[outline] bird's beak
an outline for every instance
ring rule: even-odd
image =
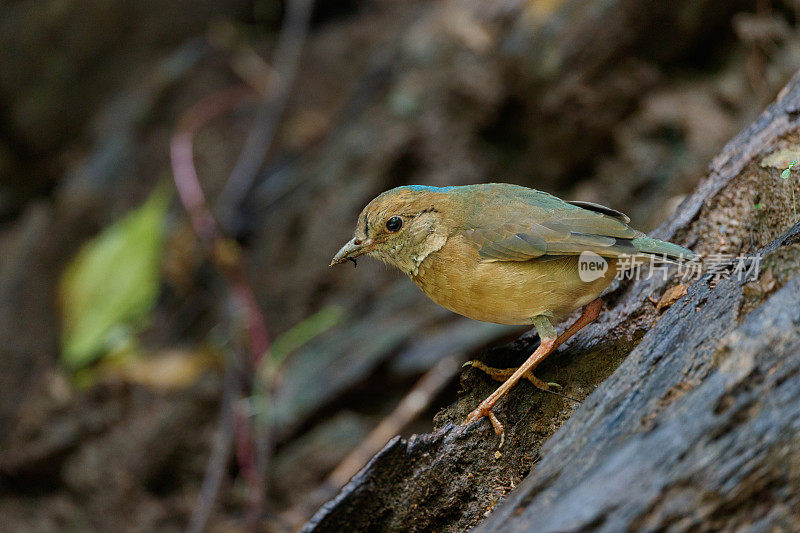
[[[329,266],[333,266],[355,258],[370,251],[373,243],[372,239],[358,240],[355,237],[347,242],[336,254],[333,258]]]

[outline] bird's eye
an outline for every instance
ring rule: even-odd
[[[399,231],[401,229],[403,222],[402,218],[398,216],[393,216],[387,220],[386,225],[386,230],[392,233]]]

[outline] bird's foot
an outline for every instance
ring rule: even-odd
[[[534,374],[530,371],[523,376],[527,379],[536,387],[542,390],[553,392],[553,389],[560,389],[564,388],[558,383],[552,382],[545,382],[533,375]]]
[[[496,434],[503,437],[504,430],[503,426],[492,410],[493,405],[489,405],[484,401],[474,410],[467,416],[464,425],[468,425],[484,417],[488,417],[493,427]]]
[[[466,361],[463,366],[471,366],[485,373],[491,378],[496,381],[505,381],[518,369],[514,368],[501,369],[490,367],[478,360]],[[533,375],[532,371],[528,371],[522,376],[527,379],[536,387],[543,390],[548,391],[555,389],[563,389],[560,384],[552,382],[545,382]]]

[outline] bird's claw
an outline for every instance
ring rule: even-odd
[[[532,375],[526,375],[525,377],[529,379],[537,388],[547,391],[559,390],[563,389],[562,385],[558,383],[554,382],[546,382],[540,381],[536,383],[531,379]]]
[[[502,436],[504,432],[504,429],[502,424],[492,410],[492,407],[480,405],[480,406],[471,412],[467,417],[464,424],[468,425],[485,417],[489,418],[496,434]]]
[[[504,381],[510,377],[517,369],[513,368],[502,369],[490,367],[479,360],[471,360],[464,363],[461,367],[466,367],[470,366],[479,370],[485,373],[494,380],[499,381]],[[564,388],[560,384],[553,382],[545,382],[535,376],[531,370],[525,373],[524,378],[531,382],[537,388],[547,391],[554,389],[560,389]]]
[[[534,376],[532,372],[528,372],[523,376],[529,381],[537,388],[546,391],[551,391],[551,389],[562,389],[562,386],[560,384],[553,382],[545,382],[535,376]]]

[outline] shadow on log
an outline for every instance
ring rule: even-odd
[[[539,392],[527,383],[519,383],[495,410],[507,428],[503,447],[485,420],[464,429],[457,424],[497,385],[472,368],[462,374],[463,397],[436,416],[436,433],[393,440],[305,525],[304,531],[427,530],[459,531],[478,525],[488,531],[566,531],[650,529],[734,529],[749,525],[757,529],[800,529],[800,379],[800,226],[794,219],[792,187],[798,197],[797,179],[781,179],[781,170],[800,157],[800,73],[756,121],[730,142],[712,163],[708,176],[654,235],[689,246],[701,254],[761,254],[761,272],[757,281],[705,274],[687,288],[687,293],[662,312],[656,302],[680,280],[659,277],[619,283],[604,296],[605,312],[537,370],[540,379],[562,383],[565,394],[585,400],[577,409],[567,400]],[[486,353],[483,359],[492,366],[519,365],[536,346],[536,336],[525,335],[513,343]]]

